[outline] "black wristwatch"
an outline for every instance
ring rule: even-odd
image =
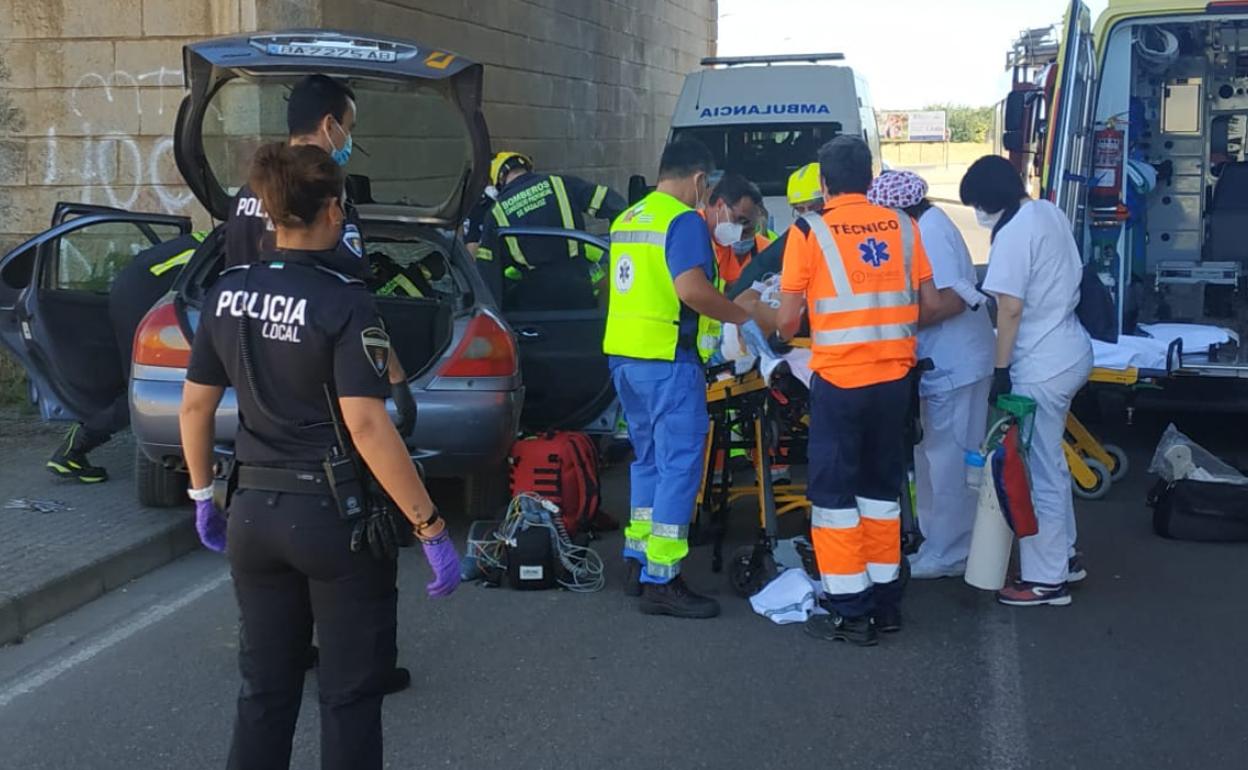
[[[430,517],[423,522],[415,526],[415,529],[418,535],[428,528],[434,525],[442,519],[436,507]]]

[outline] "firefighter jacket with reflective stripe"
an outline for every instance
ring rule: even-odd
[[[680,339],[681,304],[667,263],[666,240],[668,229],[676,217],[693,210],[669,194],[655,191],[617,218],[611,229],[610,270],[610,297],[603,348],[605,354],[650,360],[674,361],[678,347],[696,348],[702,361],[706,362],[718,347],[722,329],[721,323],[699,315],[695,339]],[[713,283],[722,291],[722,283],[716,274]]]
[[[809,214],[798,221],[790,232],[783,262],[782,291],[806,294],[812,338],[812,368],[831,384],[844,388],[855,388],[895,380],[905,375],[915,365],[919,283],[931,279],[932,271],[913,220],[907,213],[871,205],[862,195],[842,195],[832,199],[822,215]]]
[[[591,273],[601,278],[601,270],[594,270],[604,255],[601,250],[577,241],[546,238],[507,237],[500,239],[497,233],[502,228],[527,226],[564,228],[574,230],[585,230],[584,215],[606,219],[614,218],[625,206],[623,199],[605,186],[592,184],[576,177],[529,173],[504,186],[485,221],[476,259],[484,261],[503,260],[502,271],[507,280],[519,281],[528,271],[582,257],[591,263]]]

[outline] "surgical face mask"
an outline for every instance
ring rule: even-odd
[[[343,147],[337,148],[334,143],[327,130],[326,136],[329,140],[331,149],[331,158],[338,166],[344,166],[348,163],[352,153],[353,145],[352,135],[348,133],[335,121],[339,131],[344,134],[346,138]]]
[[[990,214],[977,207],[974,210],[977,224],[986,229],[993,229],[996,225],[1002,216],[1003,211]]]
[[[741,240],[744,230],[744,226],[738,223],[728,222],[721,222],[714,227],[714,238],[719,245],[726,247],[732,246]]]
[[[732,244],[732,249],[735,255],[739,257],[749,254],[754,247],[755,243],[753,239],[742,239]]]

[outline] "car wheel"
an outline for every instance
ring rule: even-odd
[[[141,506],[162,508],[175,507],[186,501],[186,490],[188,486],[188,478],[185,473],[167,470],[162,464],[152,461],[136,446],[135,455],[135,469],[134,474],[137,497]]]
[[[500,464],[492,469],[474,474],[463,480],[463,510],[468,515],[470,520],[487,519],[503,519],[509,501],[510,483],[508,465]]]

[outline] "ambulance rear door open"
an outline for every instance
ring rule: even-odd
[[[1084,25],[1071,25],[1061,63],[1072,67],[1058,79],[1069,95],[1057,97],[1067,118],[1078,112],[1081,97],[1090,113],[1080,135],[1060,114],[1044,192],[1070,215],[1086,262],[1091,261],[1115,296],[1120,330],[1134,334],[1138,323],[1194,323],[1229,328],[1242,339],[1248,332],[1248,305],[1243,284],[1248,272],[1248,2],[1199,4],[1177,1],[1170,10],[1153,6],[1136,14],[1110,11],[1098,31],[1099,78],[1079,96],[1078,76],[1098,68],[1094,57],[1082,68],[1081,58],[1091,47],[1080,42],[1073,58],[1069,50],[1073,40],[1086,34]],[[1212,349],[1186,350],[1178,366],[1180,375],[1248,378],[1248,358],[1242,344],[1230,343]],[[1079,13],[1080,2],[1072,2],[1069,13]]]

